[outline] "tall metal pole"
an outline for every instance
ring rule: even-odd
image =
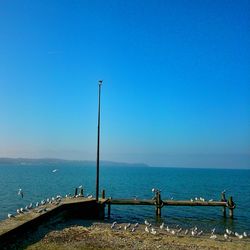
[[[96,201],[98,201],[99,193],[99,160],[100,156],[99,158],[100,144],[100,110],[101,96],[101,92],[102,80],[100,80],[98,84],[99,85],[98,100],[98,127],[97,144],[97,155],[96,172]]]

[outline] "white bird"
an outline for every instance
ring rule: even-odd
[[[189,230],[187,228],[184,233],[186,236],[188,234]]]
[[[82,185],[81,185],[77,188],[81,189],[82,187]]]
[[[238,238],[241,239],[243,238],[243,235],[239,235]]]
[[[191,202],[193,202],[193,199],[190,199]]]
[[[55,169],[51,171],[54,173],[58,171],[58,170],[59,169]]]
[[[131,225],[129,222],[128,224],[124,226],[124,230],[127,230]]]
[[[152,188],[152,189],[153,194],[156,190],[155,188]]]
[[[195,236],[196,235],[196,231],[192,230],[191,233],[192,236]]]
[[[39,202],[37,202],[36,205],[37,208],[39,206]]]
[[[203,233],[202,229],[201,231],[197,233],[197,236],[201,236]]]
[[[20,212],[23,213],[24,211],[24,209],[22,208],[20,208]]]
[[[149,223],[147,220],[146,220],[144,221],[145,225],[147,225],[148,227]]]
[[[197,199],[199,198],[195,197],[195,201],[199,200]]]
[[[227,234],[230,235],[232,234],[232,231],[227,228],[226,231]]]
[[[92,199],[93,197],[93,195],[91,195],[87,196],[88,199]]]
[[[23,199],[23,195],[24,195],[22,190],[23,189],[19,188],[18,195],[20,195]]]
[[[228,240],[229,237],[225,232],[224,236],[225,240]]]
[[[134,226],[131,231],[132,232],[134,232],[136,229]]]
[[[160,226],[161,231],[163,228],[164,230],[164,221]]]
[[[33,205],[31,202],[30,205],[29,204],[28,208],[31,209]]]
[[[213,200],[214,199],[210,199],[209,202],[212,202]]]
[[[238,237],[239,237],[239,235],[236,231],[235,233],[235,236]]]
[[[20,210],[19,209],[16,210],[18,215],[19,213],[20,215]]]
[[[166,231],[169,232],[170,232],[170,230],[168,226],[167,225]]]
[[[16,217],[12,214],[8,213],[8,218],[11,218]]]
[[[243,232],[243,236],[246,237],[247,237],[247,233],[245,232]]]
[[[139,226],[139,224],[137,222],[134,226],[135,228]]]
[[[179,228],[177,231],[177,233],[180,233],[182,230],[182,228]]]
[[[155,229],[153,227],[151,230],[151,234],[155,235],[157,233]]]
[[[214,240],[218,237],[214,234],[213,233],[210,237],[210,239],[214,239]]]
[[[171,230],[171,234],[174,235],[175,235],[176,232],[173,230]]]
[[[146,225],[145,230],[148,234],[150,232],[147,226]]]
[[[111,229],[113,229],[117,223],[118,222],[114,221],[111,226]]]
[[[214,234],[216,229],[214,227],[211,231],[211,234]]]

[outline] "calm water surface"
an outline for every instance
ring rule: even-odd
[[[101,167],[100,176],[100,189],[106,189],[106,197],[121,198],[131,198],[135,197],[149,199],[153,196],[151,190],[153,187],[162,190],[162,199],[189,199],[199,197],[203,197],[207,200],[212,199],[219,200],[221,192],[225,189],[227,197],[232,195],[237,206],[235,210],[235,220],[223,219],[221,208],[217,207],[206,207],[202,208],[186,207],[164,207],[162,210],[162,220],[168,225],[173,226],[178,224],[184,227],[188,227],[196,225],[206,231],[214,227],[220,232],[224,231],[226,227],[239,232],[246,231],[250,233],[250,170],[202,169],[187,169],[140,167],[107,167]],[[0,220],[5,219],[8,212],[15,213],[17,208],[23,207],[31,202],[41,201],[42,199],[60,194],[63,195],[74,192],[74,188],[83,185],[86,194],[95,194],[95,168],[78,165],[65,164],[60,166],[50,165],[29,166],[27,165],[0,165]],[[161,223],[156,221],[154,207],[148,206],[112,206],[111,213],[112,219],[123,221],[138,221],[142,224],[145,218],[154,223]],[[20,186],[25,194],[23,199],[16,194]],[[55,173],[51,173],[54,168],[59,170]]]

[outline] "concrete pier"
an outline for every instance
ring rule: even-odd
[[[104,219],[105,211],[104,212],[105,207],[106,199],[99,199],[98,203],[95,199],[90,199],[82,197],[78,197],[76,198],[65,198],[60,201],[62,202],[55,202],[51,204],[46,204],[30,210],[21,214],[15,215],[15,217],[1,221],[0,222],[0,246],[4,246],[15,239],[21,237],[25,233],[34,230],[39,226],[51,220],[56,218],[61,219],[78,218],[85,219]]]

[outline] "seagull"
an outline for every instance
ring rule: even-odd
[[[225,232],[224,236],[225,240],[228,240],[229,237]]]
[[[230,235],[232,234],[232,231],[227,228],[226,231],[227,234]]]
[[[22,189],[20,188],[19,187],[18,194],[19,195],[23,198],[24,195]]]
[[[151,234],[156,235],[157,232],[156,231],[153,227],[151,230]]]
[[[152,191],[153,193],[157,191],[156,190],[155,188],[152,188]]]
[[[131,231],[132,232],[134,232],[136,229],[134,226]]]
[[[186,236],[188,234],[189,230],[187,228],[184,233]]]
[[[214,239],[214,240],[218,237],[214,234],[213,233],[210,237],[210,239]]]
[[[241,236],[236,232],[235,231],[235,236],[237,237]]]
[[[135,228],[139,226],[139,224],[137,222],[134,226]]]
[[[239,235],[238,238],[241,239],[243,238],[243,235]]]
[[[193,199],[190,199],[191,202],[193,202]]]
[[[213,200],[214,199],[210,199],[209,202],[212,202]]]
[[[150,232],[147,226],[146,225],[145,230],[148,234]]]
[[[117,222],[113,222],[111,226],[111,230],[112,229],[115,227],[116,223]]]
[[[171,234],[174,235],[177,233],[173,230],[171,230]]]
[[[166,231],[169,232],[170,232],[170,230],[168,226],[167,225]]]
[[[201,231],[197,233],[197,236],[201,236],[203,233],[202,229]]]
[[[77,188],[81,189],[83,186],[81,185]]]
[[[8,218],[11,218],[16,217],[12,214],[8,213]]]
[[[199,198],[195,197],[195,201],[199,200],[197,199]]]
[[[211,234],[214,234],[215,233],[215,229],[214,227],[211,231]]]
[[[31,209],[33,205],[31,202],[30,205],[29,204],[28,208]]]
[[[39,202],[37,202],[36,205],[37,208],[39,206]]]
[[[182,230],[182,228],[179,228],[177,231],[177,233],[180,233]]]
[[[243,232],[243,236],[246,237],[247,237],[247,233],[245,232]]]
[[[58,170],[59,169],[55,169],[51,171],[54,173],[58,171]]]
[[[195,236],[196,235],[196,231],[192,230],[191,233],[192,236]]]
[[[149,226],[149,222],[146,220],[144,221],[145,225]]]
[[[124,230],[127,230],[131,225],[129,222],[128,224],[124,226]]]
[[[164,221],[160,226],[161,231],[164,227]]]
[[[19,214],[21,213],[19,209],[16,210],[18,215]]]

